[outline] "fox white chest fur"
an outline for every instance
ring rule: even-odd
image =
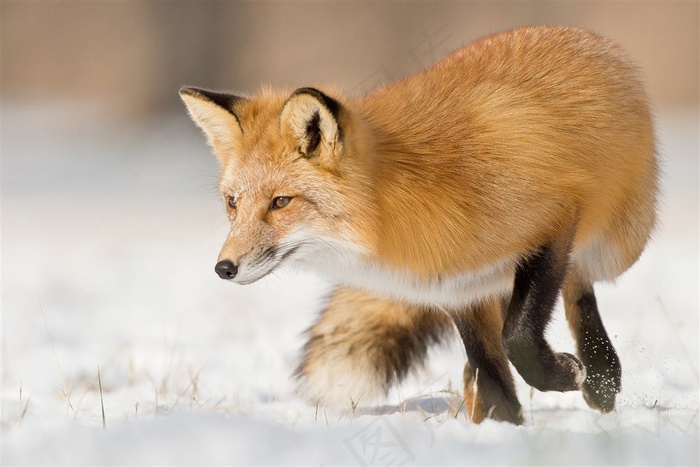
[[[515,261],[505,259],[499,262],[475,270],[429,279],[414,276],[410,270],[393,269],[381,263],[361,249],[334,239],[308,238],[302,251],[291,264],[317,275],[332,283],[367,290],[394,300],[407,302],[419,306],[436,306],[448,309],[460,308],[489,297],[506,295],[512,287]]]

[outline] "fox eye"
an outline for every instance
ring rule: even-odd
[[[292,198],[293,197],[277,197],[275,198],[274,198],[270,207],[270,211],[285,208],[290,202]]]
[[[236,200],[235,198],[231,196],[227,196],[226,199],[226,203],[228,208],[232,210],[235,210],[237,207]]]

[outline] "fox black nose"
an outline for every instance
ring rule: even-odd
[[[215,272],[219,275],[220,278],[226,280],[230,280],[234,278],[237,273],[238,269],[236,265],[229,260],[222,260],[216,264],[215,268]]]

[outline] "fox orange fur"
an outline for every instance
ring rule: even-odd
[[[603,411],[612,410],[620,387],[621,365],[600,318],[593,290],[594,282],[614,279],[634,264],[645,247],[655,223],[658,170],[651,114],[638,71],[619,47],[592,32],[564,27],[527,27],[477,40],[423,71],[359,97],[345,95],[334,89],[264,90],[253,98],[184,87],[180,93],[196,123],[203,129],[221,164],[221,192],[232,225],[215,269],[221,277],[242,284],[253,283],[285,263],[312,270],[338,285],[310,334],[298,372],[304,394],[324,403],[347,403],[380,395],[424,359],[427,347],[456,327],[466,347],[465,394],[468,411],[476,422],[487,416],[516,423],[523,421],[508,362],[512,363],[527,383],[541,390],[582,390],[588,404]],[[544,331],[560,292],[579,356],[554,352],[544,340]]]

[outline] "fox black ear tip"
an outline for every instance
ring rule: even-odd
[[[179,90],[179,95],[184,96],[184,95],[191,96],[195,95],[197,93],[197,89],[193,87],[189,86],[181,86]]]

